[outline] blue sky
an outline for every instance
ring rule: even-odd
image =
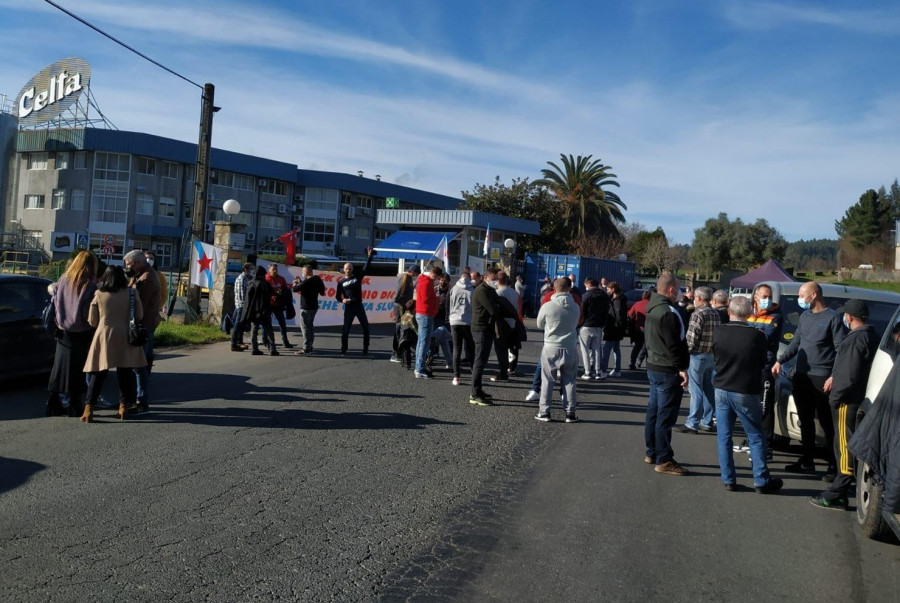
[[[900,2],[672,0],[569,1],[500,0],[390,1],[199,1],[58,0],[64,6],[195,81],[217,85],[213,146],[291,162],[305,168],[382,175],[383,179],[454,196],[478,183],[540,177],[540,170],[562,153],[599,156],[617,174],[628,220],[663,227],[673,241],[690,243],[695,229],[722,211],[750,222],[764,216],[789,239],[835,236],[834,222],[866,189],[888,184],[900,175],[900,60],[896,59],[900,26]],[[78,55],[92,64],[92,90],[105,114],[120,128],[196,142],[200,109],[199,90],[131,54],[40,0],[2,0],[0,92],[14,98],[33,74],[58,59]]]

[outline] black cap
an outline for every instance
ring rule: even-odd
[[[845,313],[857,318],[863,319],[864,320],[868,318],[869,314],[869,309],[865,302],[855,299],[850,299],[843,306],[837,309],[837,312],[841,313]]]
[[[419,266],[417,264],[413,264],[409,269],[412,273],[416,274],[420,274],[421,271]]]

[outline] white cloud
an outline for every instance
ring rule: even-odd
[[[817,25],[846,30],[859,33],[896,36],[900,27],[900,14],[897,10],[847,9],[829,9],[817,3],[801,5],[797,3],[750,2],[743,0],[729,0],[723,4],[723,14],[729,22],[742,29],[763,30],[800,25]]]

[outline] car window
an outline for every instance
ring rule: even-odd
[[[0,323],[12,322],[35,315],[36,308],[35,304],[36,300],[31,283],[22,281],[17,282],[0,282]]]
[[[881,344],[881,349],[887,352],[895,361],[900,353],[900,310],[893,317],[889,330],[887,328]]]
[[[798,295],[783,295],[778,299],[783,318],[782,343],[790,343],[798,324],[800,314],[804,311],[798,305]],[[874,326],[879,336],[884,333],[894,314],[897,309],[897,304],[892,302],[866,301],[870,314],[868,322]],[[843,306],[847,300],[842,298],[825,298],[826,307],[836,310]]]

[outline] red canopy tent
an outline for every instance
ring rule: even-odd
[[[793,277],[783,269],[781,265],[773,259],[771,259],[759,267],[741,276],[735,278],[730,281],[730,287],[733,289],[751,289],[761,282],[766,281],[796,281]]]

